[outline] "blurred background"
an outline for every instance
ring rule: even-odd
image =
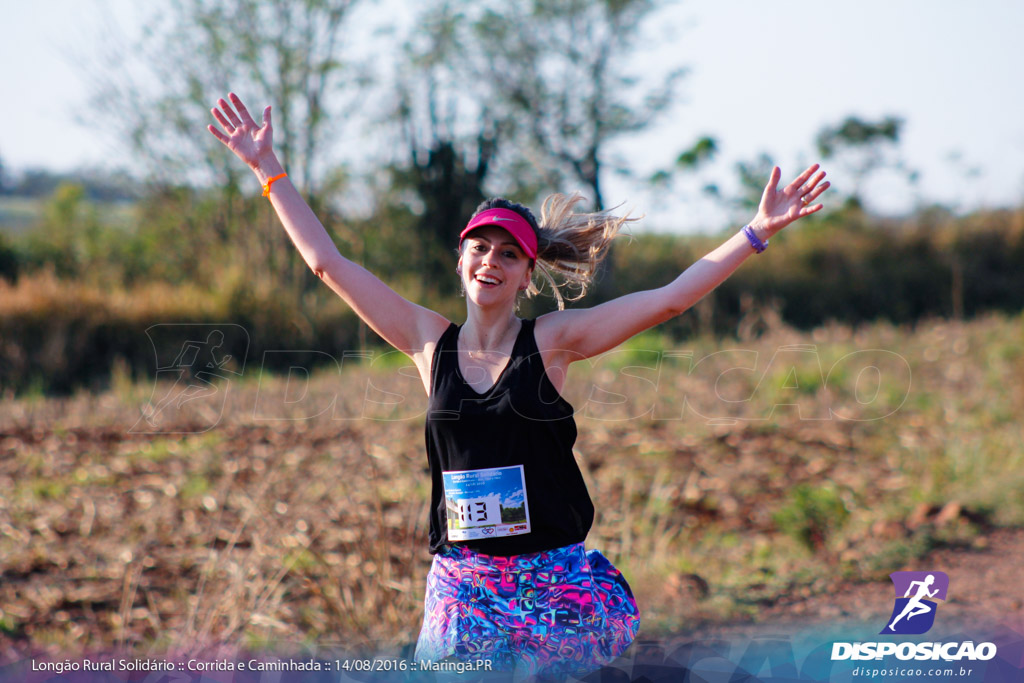
[[[815,160],[825,164],[833,184],[824,213],[781,238],[785,255],[745,270],[706,301],[700,312],[666,326],[675,337],[700,327],[727,333],[749,306],[773,304],[786,322],[805,329],[830,319],[854,323],[881,317],[897,322],[1020,308],[1022,291],[1013,275],[1021,253],[1019,208],[1024,197],[1024,129],[1020,121],[1019,62],[1010,33],[1024,16],[1019,3],[992,1],[971,9],[954,2],[805,7],[796,3],[576,2],[490,4],[371,2],[318,3],[175,2],[163,7],[109,0],[11,5],[12,32],[1,49],[6,63],[31,65],[5,75],[7,101],[0,118],[0,277],[25,289],[45,274],[74,284],[72,298],[118,291],[167,287],[166,306],[186,300],[185,289],[202,292],[215,317],[226,315],[252,332],[255,350],[287,345],[360,349],[374,343],[306,269],[259,197],[257,182],[205,131],[215,99],[234,90],[257,112],[275,106],[277,147],[290,173],[345,254],[381,274],[406,296],[457,317],[451,237],[483,197],[502,194],[536,207],[550,191],[582,192],[591,206],[644,214],[633,248],[617,250],[587,304],[662,283],[750,217],[773,163],[790,178]],[[6,392],[35,384],[47,391],[102,384],[115,357],[122,356],[133,373],[142,370],[129,329],[127,345],[103,344],[76,362],[40,356],[50,345],[15,331],[1,374]],[[197,320],[194,306],[182,304],[181,315]],[[139,312],[141,318],[162,318],[170,311]],[[46,316],[52,325],[73,324],[59,316]],[[538,301],[525,314],[548,310]]]
[[[687,624],[743,619],[783,596],[836,592],[827,581],[878,577],[940,546],[981,547],[995,530],[1024,524],[1019,415],[1022,408],[1020,336],[1024,298],[1024,145],[1018,37],[1024,6],[1017,2],[702,3],[649,0],[421,0],[176,0],[4,3],[4,102],[0,112],[0,529],[0,644],[6,653],[123,644],[153,648],[207,639],[248,643],[344,634],[354,642],[407,644],[418,626],[425,494],[416,410],[399,419],[337,421],[338,408],[396,380],[401,362],[309,271],[287,239],[255,180],[206,130],[216,99],[235,91],[255,114],[273,105],[277,154],[343,253],[378,274],[405,296],[459,321],[454,237],[480,200],[499,194],[537,207],[551,191],[581,192],[590,207],[645,215],[614,251],[585,305],[667,282],[751,218],[773,163],[787,180],[820,161],[832,182],[823,211],[789,229],[689,313],[636,340],[609,364],[611,392],[621,369],[684,347],[702,355],[740,344],[767,359],[794,345],[814,354],[758,368],[759,378],[732,388],[743,404],[667,425],[640,408],[668,399],[672,411],[721,400],[714,376],[653,397],[624,388],[625,401],[586,404],[579,454],[602,511],[594,535],[654,606],[649,628],[677,631]],[[175,325],[218,350],[196,396],[221,382],[235,393],[188,402],[158,382],[161,370],[187,367],[181,337],[161,346],[156,332]],[[879,382],[869,419],[837,419],[870,404],[838,362],[869,348],[905,361]],[[300,400],[287,391],[295,367],[321,377]],[[554,308],[545,297],[522,307],[526,317]],[[267,396],[281,423],[261,423]]]

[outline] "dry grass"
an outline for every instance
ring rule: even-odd
[[[52,269],[43,269],[21,277],[16,285],[0,278],[0,316],[19,316],[42,312],[48,315],[58,315],[66,309],[102,312],[107,317],[148,320],[223,314],[223,305],[199,287],[153,282],[129,290],[122,287],[102,287],[56,277]]]
[[[171,386],[131,383],[122,372],[108,394],[4,401],[0,410],[0,660],[42,650],[61,654],[120,647],[142,654],[225,643],[244,648],[288,642],[398,648],[416,639],[429,556],[425,548],[428,487],[422,443],[423,400],[415,379],[388,363],[386,369],[362,368],[314,375],[307,387],[251,372],[209,397],[161,414],[157,429],[140,422],[144,403],[159,401]],[[802,336],[782,327],[745,344],[700,340],[671,350],[692,355],[696,370],[683,358],[668,359],[664,343],[648,336],[570,377],[565,393],[579,410],[577,455],[599,510],[588,545],[601,548],[625,572],[639,595],[648,636],[724,620],[750,618],[780,597],[827,591],[833,581],[866,579],[899,568],[935,544],[970,544],[992,525],[1024,525],[1024,470],[1021,451],[1024,383],[1024,355],[1018,350],[1024,318],[990,317],[965,324],[937,321],[909,331],[881,325],[857,331],[833,325]],[[871,363],[850,364],[848,353],[872,349]],[[877,394],[864,373],[879,366]]]

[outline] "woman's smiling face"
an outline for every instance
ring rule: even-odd
[[[472,231],[463,242],[459,265],[467,298],[478,305],[493,304],[507,299],[513,303],[519,291],[529,285],[532,270],[530,260],[510,233],[498,226],[483,226]]]

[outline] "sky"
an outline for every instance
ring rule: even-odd
[[[687,67],[678,104],[644,134],[615,143],[611,151],[644,177],[667,166],[701,134],[719,141],[719,157],[696,176],[655,191],[635,179],[609,175],[604,181],[606,198],[647,215],[644,226],[659,231],[716,230],[739,218],[700,194],[700,185],[714,181],[728,191],[735,185],[735,163],[767,153],[789,178],[817,159],[813,141],[820,130],[853,115],[871,121],[894,115],[905,121],[897,154],[920,175],[915,187],[895,173],[880,173],[862,188],[866,204],[880,213],[899,215],[923,204],[940,203],[960,211],[1024,204],[1024,51],[1019,46],[1019,33],[1024,24],[1024,2],[1013,0],[931,0],[865,0],[821,3],[742,0],[695,3],[682,0],[672,3],[648,30],[652,47],[637,54],[637,69],[654,74],[670,65]],[[79,63],[95,49],[103,17],[94,3],[75,0],[0,0],[5,20],[0,45],[4,98],[0,113],[0,158],[11,172],[39,166],[61,171],[90,166],[117,167],[127,151],[99,132],[76,123],[76,114],[86,106],[89,90]],[[117,22],[128,31],[136,30],[150,4],[105,0]],[[853,179],[843,164],[825,164],[837,193],[852,187]]]

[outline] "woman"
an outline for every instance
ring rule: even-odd
[[[581,673],[620,656],[635,636],[639,625],[636,604],[622,575],[597,551],[584,552],[582,544],[593,520],[593,507],[572,454],[576,433],[572,407],[559,395],[570,364],[605,352],[636,334],[687,310],[788,224],[823,207],[813,203],[829,186],[815,164],[779,191],[780,169],[774,168],[752,223],[662,288],[627,295],[592,308],[564,310],[558,288],[559,310],[528,321],[515,316],[518,295],[535,292],[535,270],[552,283],[556,274],[583,289],[625,219],[604,214],[577,214],[571,209],[581,198],[551,197],[545,202],[540,224],[527,208],[502,200],[485,201],[459,235],[458,271],[466,300],[466,322],[459,327],[437,313],[405,300],[367,270],[343,257],[287,177],[272,148],[271,107],[265,109],[260,127],[235,94],[210,111],[222,128],[208,129],[255,172],[281,221],[307,264],[387,342],[412,357],[429,398],[426,438],[432,481],[430,549],[434,557],[427,584],[424,621],[416,658],[491,661],[495,666],[542,674]]]

